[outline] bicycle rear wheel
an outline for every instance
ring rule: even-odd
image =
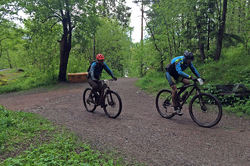
[[[116,118],[120,115],[122,108],[122,102],[120,97],[116,92],[109,90],[108,89],[104,97],[104,104],[105,102],[104,110],[106,115],[111,118]]]
[[[192,119],[195,123],[202,127],[210,128],[218,124],[221,119],[222,115],[222,107],[218,99],[210,94],[205,93],[201,93],[193,97],[190,103],[189,108],[189,112]]]
[[[93,93],[91,93],[92,89],[90,88],[86,88],[84,92],[83,93],[83,103],[86,109],[86,111],[90,112],[94,112],[96,108],[95,101],[96,103],[95,98]],[[91,98],[92,98],[92,101],[88,100]]]
[[[172,94],[170,90],[169,90],[163,89],[165,90],[161,90],[157,95],[156,100],[156,106],[157,110],[162,117],[165,118],[169,119],[173,117],[175,114],[174,108],[172,107],[171,106],[172,98]]]

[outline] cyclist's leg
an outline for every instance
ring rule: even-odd
[[[97,83],[98,87],[98,90],[100,97],[98,102],[102,101],[104,91],[103,87],[104,88],[102,81],[98,81]]]
[[[190,81],[188,79],[184,78],[182,78],[181,83],[182,81],[185,85],[189,85],[190,83]]]
[[[166,77],[168,81],[170,86],[172,89],[172,97],[173,107],[176,107],[178,105],[176,101],[177,89],[177,88],[171,77],[172,76],[168,73],[170,72],[166,72]]]
[[[98,96],[97,94],[98,90],[99,87],[97,82],[89,78],[88,81],[88,82],[92,88],[92,93],[94,93],[95,97],[99,97]]]

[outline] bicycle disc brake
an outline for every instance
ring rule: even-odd
[[[169,105],[170,107],[170,101],[167,99],[166,99],[163,104],[163,106],[166,110]]]
[[[207,107],[204,105],[202,105],[201,108],[203,112],[207,112]]]

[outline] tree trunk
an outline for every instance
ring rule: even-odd
[[[8,49],[7,51],[7,57],[10,69],[11,68],[12,68],[11,60],[9,54]]]
[[[187,30],[186,28],[187,34],[187,39],[188,37],[187,42],[187,47],[190,48],[192,44],[191,43],[191,36],[192,36],[190,31],[191,29],[190,23],[189,20],[187,20],[186,25]]]
[[[175,49],[177,49],[176,45],[175,36],[174,27],[173,29],[174,26],[172,24],[172,36],[174,48],[175,56],[177,52],[177,50]]]
[[[209,17],[208,19],[208,28],[207,33],[208,31],[207,36],[207,51],[211,50],[210,49],[210,38],[211,28],[211,24],[210,26],[211,21]]]
[[[169,33],[167,33],[168,37],[167,35],[168,39],[169,49],[170,53],[169,51],[171,59],[173,58],[172,49],[171,43],[170,42]]]
[[[95,35],[94,33],[93,46],[93,60],[97,59],[96,58],[96,42]]]
[[[225,30],[226,17],[227,9],[227,0],[224,0],[223,2],[223,6],[222,21],[221,20],[218,33],[217,40],[217,44],[216,53],[215,60],[218,61],[220,59],[222,46],[223,39],[223,35]]]
[[[204,43],[203,44],[204,38],[203,36],[202,38],[201,29],[201,23],[199,22],[197,22],[197,29],[198,33],[197,31],[198,39],[198,45],[202,60],[204,63],[205,58]]]
[[[164,21],[166,28],[167,33],[166,31],[168,40],[169,47],[169,51],[171,59],[172,59],[173,56],[172,51],[171,43],[170,42],[169,31],[166,19],[165,18],[164,16]]]
[[[67,25],[68,24],[64,25],[64,33],[60,42],[60,67],[58,80],[61,81],[66,81],[66,76],[68,60],[71,48],[71,40],[72,36],[72,32],[71,28],[70,30],[67,29]]]
[[[71,48],[71,46],[69,46],[67,35],[68,34],[63,34],[62,38],[60,42],[60,67],[58,80],[61,81],[66,81],[66,76],[67,68],[68,60]]]
[[[71,24],[71,19],[69,7],[69,1],[67,0],[65,1],[66,9],[65,13],[64,14],[62,9],[60,10],[62,18],[63,32],[62,38],[60,42],[60,67],[58,79],[60,81],[66,81],[66,76],[68,60],[71,49],[72,35],[72,30],[73,28]]]
[[[147,23],[146,25],[148,28],[153,40],[155,48],[159,53],[160,57],[160,70],[163,71],[164,71],[163,61],[163,57],[164,55],[163,51],[161,51],[156,42],[156,41],[153,30],[152,29]]]
[[[163,56],[161,56],[160,67],[160,69],[163,73],[164,69],[164,65],[163,63],[164,59],[163,61]]]
[[[202,59],[203,63],[204,62],[206,57],[205,56],[204,45],[205,44],[201,42],[203,41],[199,41],[199,48]]]

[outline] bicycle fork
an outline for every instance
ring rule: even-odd
[[[207,107],[205,105],[205,103],[204,103],[200,94],[200,91],[198,91],[197,96],[198,94],[199,102],[200,106],[203,112],[206,112],[207,111]]]

